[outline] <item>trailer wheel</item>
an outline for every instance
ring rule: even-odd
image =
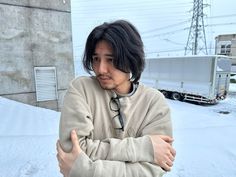
[[[162,94],[167,98],[169,98],[169,92],[165,91],[161,91]]]
[[[182,97],[179,93],[175,92],[173,92],[171,96],[171,98],[174,100],[178,100],[179,102],[182,98]]]

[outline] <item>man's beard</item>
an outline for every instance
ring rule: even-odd
[[[103,74],[100,74],[96,76],[97,79],[101,87],[106,90],[111,90],[115,89],[115,85],[112,83],[110,83],[106,84],[106,79],[108,82],[113,80],[111,76]]]

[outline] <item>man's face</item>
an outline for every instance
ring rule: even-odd
[[[114,58],[112,49],[110,45],[105,41],[103,41],[105,40],[101,41],[96,44],[95,51],[93,55],[93,61],[92,66],[96,76],[100,84],[103,89],[112,90],[113,90],[118,93],[129,93],[131,85],[131,83],[129,80],[130,73],[125,73],[119,70],[114,67],[113,62]]]

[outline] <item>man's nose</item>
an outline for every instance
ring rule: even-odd
[[[102,74],[107,73],[108,69],[108,65],[107,64],[104,60],[100,60],[99,66],[98,70],[100,74]]]

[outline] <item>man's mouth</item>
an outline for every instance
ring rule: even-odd
[[[111,78],[111,77],[103,75],[99,75],[98,78],[100,80],[110,80]]]

